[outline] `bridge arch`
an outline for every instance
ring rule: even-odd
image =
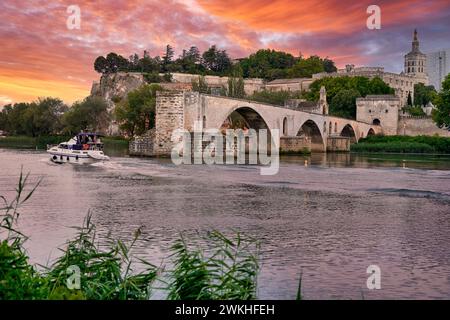
[[[282,134],[283,136],[287,136],[288,134],[288,121],[287,117],[284,117],[283,120],[282,130]]]
[[[308,139],[311,144],[311,151],[325,152],[325,146],[323,137],[319,127],[315,121],[311,120],[306,120],[302,125],[298,131],[296,136],[304,136]]]
[[[367,137],[375,135],[375,132],[373,128],[370,128],[367,133]]]
[[[354,129],[351,124],[346,124],[342,130],[341,131],[340,136],[346,137],[350,138],[350,143],[357,143],[358,139],[356,135],[356,133]]]
[[[222,121],[221,126],[223,126],[227,121],[239,119],[243,122],[241,125],[237,125],[236,127],[240,127],[244,126],[250,129],[267,129],[270,133],[270,128],[266,121],[261,114],[254,109],[248,106],[239,106],[232,109]]]

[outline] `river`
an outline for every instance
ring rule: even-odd
[[[108,162],[89,165],[52,164],[45,152],[0,149],[0,194],[12,198],[22,165],[24,172],[30,172],[31,181],[43,180],[33,197],[22,209],[19,229],[30,237],[26,244],[32,262],[46,265],[60,254],[58,250],[75,232],[69,226],[79,226],[89,210],[93,213],[101,240],[108,236],[129,241],[138,227],[143,226],[143,233],[134,253],[160,266],[162,260],[168,263],[169,248],[181,232],[189,239],[202,232],[214,229],[230,234],[235,230],[258,239],[261,244],[261,271],[258,280],[258,297],[264,299],[295,299],[299,274],[303,274],[302,286],[304,299],[378,299],[382,298],[405,299],[450,299],[450,158],[434,156],[398,156],[339,154],[282,158],[279,174],[272,176],[261,176],[258,166],[217,166],[193,165],[175,166],[167,159],[150,159],[115,156]],[[368,265],[378,265],[381,270],[381,290],[369,290],[366,286]]]

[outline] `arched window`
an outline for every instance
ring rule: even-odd
[[[329,132],[331,135],[332,131],[332,122],[330,122],[329,125]]]
[[[380,125],[381,123],[379,119],[374,119],[373,121],[373,125]]]
[[[324,122],[323,127],[323,132],[326,133],[327,129],[326,122]]]
[[[335,125],[334,132],[337,133],[337,122],[335,122]]]
[[[286,116],[283,120],[283,135],[286,136],[287,136],[287,120]]]
[[[203,129],[206,129],[206,116],[203,116],[203,122],[202,123]]]

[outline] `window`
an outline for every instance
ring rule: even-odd
[[[335,128],[334,132],[337,133],[337,123],[335,121]]]
[[[283,120],[283,135],[286,136],[287,136],[287,120],[286,116]]]
[[[332,122],[330,122],[329,125],[329,132],[331,135],[332,131]]]
[[[386,108],[385,113],[388,113],[388,109],[387,110]]]

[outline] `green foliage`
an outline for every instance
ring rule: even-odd
[[[374,152],[397,153],[433,153],[434,151],[432,147],[426,144],[421,143],[401,142],[393,142],[389,143],[361,143],[355,144],[351,146],[351,151],[356,152]]]
[[[269,81],[282,78],[310,77],[315,73],[326,71],[327,72],[333,72],[337,71],[333,61],[327,58],[323,59],[317,56],[312,56],[308,58],[296,58],[288,53],[267,49],[268,50],[262,49],[251,55],[247,58],[243,59],[239,63],[243,70],[243,77],[262,78]]]
[[[421,106],[417,105],[418,106],[413,106],[405,107],[402,109],[411,115],[414,116],[424,116],[426,115]]]
[[[75,102],[72,106],[64,115],[62,119],[64,126],[64,133],[70,135],[76,134],[83,130],[101,131],[107,128],[110,118],[106,102],[100,97],[88,97],[82,101]]]
[[[169,67],[172,62],[172,60],[174,56],[174,52],[173,48],[169,45],[167,45],[166,48],[165,54],[162,58],[162,69],[165,73],[166,72],[170,71]]]
[[[407,106],[410,107],[413,105],[411,94],[409,91],[407,99]]]
[[[245,93],[244,82],[242,74],[243,73],[242,69],[239,65],[234,68],[234,69],[231,76],[229,77],[228,82],[228,87],[227,96],[237,98],[243,98],[245,97]]]
[[[351,146],[351,150],[357,152],[384,152],[407,153],[433,153],[450,154],[450,138],[434,136],[371,136],[359,140],[359,143]]]
[[[345,118],[354,119],[356,118],[356,99],[361,96],[357,90],[353,89],[343,89],[336,94],[331,100],[330,107],[329,109],[331,114],[341,117]]]
[[[100,56],[95,60],[94,65],[94,69],[98,72],[103,74],[114,73],[120,71],[126,71],[130,69],[130,64],[128,60],[122,56],[115,53],[111,51],[106,57]]]
[[[88,214],[81,227],[76,227],[77,235],[67,243],[62,255],[43,273],[38,272],[28,261],[28,257],[23,247],[26,237],[16,229],[19,216],[18,208],[29,200],[39,185],[40,181],[29,191],[25,192],[28,176],[21,173],[15,199],[10,203],[2,196],[3,205],[0,209],[4,213],[0,215],[0,237],[5,240],[0,241],[0,300],[11,299],[63,299],[78,300],[82,299],[97,300],[145,300],[150,298],[152,286],[160,270],[153,265],[141,259],[134,259],[131,250],[141,234],[141,229],[137,230],[130,245],[117,241],[110,240],[106,246],[101,246],[96,238],[96,226],[91,222],[92,215]],[[168,278],[172,281],[167,288],[170,299],[256,299],[256,279],[258,272],[257,254],[260,248],[254,239],[242,238],[238,233],[232,240],[215,231],[208,234],[207,238],[209,250],[197,248],[192,250],[182,237],[172,247],[175,264],[174,270],[169,273]],[[73,274],[73,267],[79,268],[80,288],[68,289],[68,277]],[[138,265],[142,271],[138,273],[133,270]]]
[[[201,76],[199,76],[197,81],[193,80],[192,83],[192,90],[198,92],[202,93],[209,94],[211,93],[211,89],[208,86],[205,78],[202,74]]]
[[[49,271],[46,275],[51,296],[56,294],[60,295],[60,290],[65,287],[67,278],[67,270],[72,266],[77,266],[80,270],[80,280],[81,288],[78,290],[82,297],[91,300],[144,300],[150,298],[150,284],[155,280],[157,268],[143,260],[139,261],[145,265],[146,269],[140,273],[133,275],[133,266],[130,251],[140,234],[140,229],[135,233],[135,237],[131,244],[127,247],[122,241],[113,241],[106,250],[101,250],[96,241],[95,225],[91,221],[91,215],[88,214],[82,227],[76,228],[78,232],[77,236],[72,240],[67,243],[67,248],[63,250],[64,254],[50,267]]]
[[[306,99],[313,101],[318,101],[320,94],[320,87],[325,86],[327,93],[327,100],[330,105],[330,111],[331,115],[350,117],[354,118],[356,114],[356,92],[358,92],[360,96],[364,97],[368,95],[389,94],[394,94],[394,90],[387,85],[381,78],[377,77],[371,79],[364,77],[326,77],[313,82],[310,87],[310,91],[305,94]],[[331,107],[334,97],[340,93],[332,108]],[[351,102],[351,105],[346,104]]]
[[[149,74],[162,72],[169,73],[177,72],[204,75],[205,74],[223,76],[227,76],[233,73],[232,61],[225,50],[219,50],[215,44],[202,53],[199,50],[196,46],[192,46],[188,50],[184,49],[179,57],[175,59],[174,49],[169,45],[167,45],[163,57],[150,57],[146,50],[142,59],[136,53],[130,56],[128,60],[118,54],[111,52],[105,57],[101,56],[96,59],[94,63],[94,69],[98,72],[104,74],[112,73],[121,71],[128,72],[139,72]],[[262,78],[266,80],[271,80],[290,77],[311,77],[313,73],[322,72],[334,72],[337,70],[333,61],[327,58],[323,59],[317,56],[312,56],[308,58],[296,58],[289,53],[267,49],[261,49],[246,58],[240,59],[238,64],[242,71],[243,78]],[[152,81],[146,81],[150,83],[157,83],[156,78],[152,76]]]
[[[260,102],[275,105],[283,106],[286,100],[293,99],[299,99],[303,96],[300,91],[285,91],[283,90],[279,91],[275,91],[264,90],[255,92],[251,96],[247,97],[248,100]]]
[[[150,85],[146,84],[135,90],[128,93],[127,97],[120,103],[116,106],[115,113],[116,118],[119,123],[120,129],[126,132],[129,136],[140,135],[144,133],[147,130],[154,127],[155,121],[156,93],[158,91],[162,91],[163,89],[160,85],[154,84]]]
[[[214,45],[207,50],[202,54],[202,63],[206,70],[212,71],[215,75],[224,75],[228,73],[231,69],[232,63],[231,65],[231,60],[225,50],[220,50]]]
[[[450,128],[450,74],[446,76],[446,77],[442,84],[442,89],[437,96],[435,100],[436,110],[433,111],[432,116],[435,123],[440,127]]]
[[[1,201],[0,208],[4,213],[0,215],[0,239],[5,239],[0,242],[0,300],[31,299],[39,299],[44,297],[45,293],[41,288],[44,281],[42,278],[28,262],[28,257],[23,245],[27,238],[21,232],[16,229],[17,222],[20,215],[19,210],[20,206],[27,202],[35,191],[38,186],[40,181],[30,191],[26,192],[25,188],[29,175],[24,176],[21,172],[16,190],[16,196],[13,201],[9,202],[4,197],[0,196]]]
[[[190,248],[183,238],[175,242],[172,248],[175,266],[171,277],[172,281],[168,286],[169,293],[168,298],[172,300],[247,300],[256,298],[256,279],[259,267],[257,259],[258,245],[255,240],[242,238],[238,233],[235,238],[230,239],[218,232],[211,232],[206,239],[213,244],[213,250],[206,256],[205,251],[199,248]]]
[[[292,68],[288,70],[288,78],[310,78],[313,74],[323,72],[325,71],[324,66],[324,61],[320,57],[316,56],[312,56],[306,59],[301,58]]]
[[[69,108],[59,99],[55,98],[39,98],[38,100],[30,103],[17,103],[13,105],[5,105],[1,113],[2,115],[2,126],[0,129],[14,135],[28,135],[34,137],[52,134],[58,134],[62,129],[63,125],[61,119],[62,114]]]
[[[144,75],[144,79],[148,84],[155,83],[160,83],[164,81],[164,80],[157,72],[154,72],[150,73],[145,73]]]
[[[295,63],[295,58],[289,53],[267,49],[262,49],[246,58],[242,59],[239,63],[243,71],[243,76],[247,78],[262,78],[268,80],[273,80],[279,78],[283,78],[287,76],[286,70],[292,67]]]
[[[425,86],[424,84],[420,83],[419,84],[415,84],[414,89],[414,105],[417,106],[426,106],[429,102],[433,102],[436,98],[437,97],[437,93],[434,87],[435,86]]]

